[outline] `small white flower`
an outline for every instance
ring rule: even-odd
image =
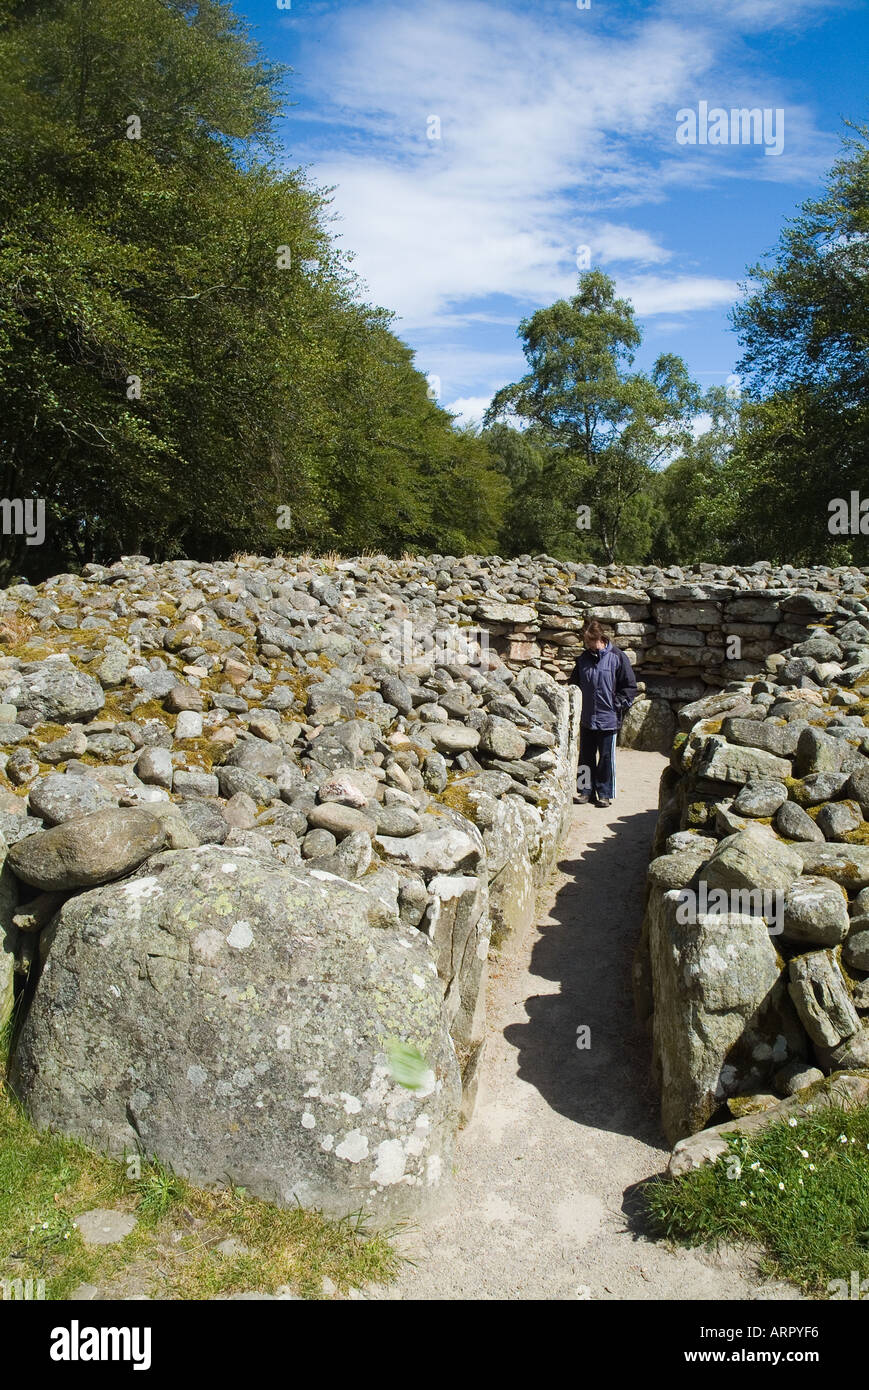
[[[759,1163],[760,1162],[756,1161],[750,1165],[751,1169],[755,1170],[759,1169]]]
[[[780,1191],[784,1191],[785,1189],[785,1185],[783,1182],[779,1182],[778,1187]]]
[[[839,1142],[843,1144],[847,1143],[847,1137],[842,1133],[839,1137]]]
[[[747,1206],[747,1202],[745,1200],[741,1200],[740,1202],[740,1206],[742,1207],[746,1207]]]
[[[788,1121],[789,1127],[796,1127],[798,1123],[796,1117],[791,1117]]]
[[[804,1149],[799,1149],[798,1151],[803,1158],[809,1158],[809,1152]]]
[[[816,1171],[815,1166],[814,1164],[809,1164],[809,1170],[813,1172]]]

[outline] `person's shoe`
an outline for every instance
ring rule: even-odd
[[[576,802],[583,805],[591,803],[591,795],[587,792],[576,792]]]
[[[609,808],[612,804],[612,799],[605,797],[599,797],[596,804],[600,808]]]

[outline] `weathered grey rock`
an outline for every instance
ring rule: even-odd
[[[15,957],[18,933],[12,921],[18,899],[18,886],[6,862],[8,848],[5,840],[0,833],[0,1030],[5,1027],[12,1013],[14,1002]]]
[[[381,805],[376,808],[375,816],[378,834],[382,834],[390,836],[407,836],[419,832],[421,828],[420,816],[410,807],[399,805]]]
[[[803,842],[824,842],[824,835],[806,811],[792,801],[786,801],[775,814],[774,824],[777,832],[788,839]]]
[[[46,743],[40,743],[37,747],[37,757],[40,762],[54,764],[64,762],[71,758],[79,758],[88,751],[89,740],[80,726],[76,726],[66,735]]]
[[[840,770],[844,751],[844,745],[842,740],[832,737],[821,730],[810,726],[801,731],[794,768],[796,776],[803,777],[814,773],[827,772],[835,773]]]
[[[402,838],[377,835],[375,839],[376,848],[390,860],[429,872],[450,873],[473,868],[479,861],[483,853],[481,838],[469,823],[467,833],[445,821],[433,825],[417,834]]]
[[[792,796],[801,806],[815,806],[832,799],[839,795],[847,781],[847,775],[843,773],[815,773],[792,786]]]
[[[438,973],[444,987],[444,1010],[463,1073],[485,1039],[485,989],[490,927],[488,915],[486,882],[477,876],[435,875],[429,883],[430,902],[426,912],[426,932],[432,942]]]
[[[305,836],[301,846],[302,858],[311,859],[333,854],[337,846],[336,836],[327,830],[318,828],[310,830]]]
[[[788,889],[784,901],[783,934],[787,940],[834,947],[842,942],[849,929],[847,896],[841,886],[829,879],[819,876],[806,875],[796,880]]]
[[[224,789],[219,776],[198,770],[178,768],[173,773],[173,791],[182,799],[213,798],[220,793],[228,797],[242,788]]]
[[[636,699],[624,718],[619,741],[621,746],[646,751],[669,753],[676,731],[676,718],[669,703],[663,700],[641,697]]]
[[[791,724],[778,725],[769,721],[764,722],[743,717],[725,719],[721,729],[723,737],[735,744],[763,751],[789,761],[796,752],[800,735],[800,728]]]
[[[370,837],[375,835],[377,827],[374,818],[353,807],[334,802],[320,803],[308,812],[307,819],[310,827],[328,830],[340,841],[344,836],[356,831],[364,831]]]
[[[217,786],[202,794],[214,797],[218,792],[221,797],[228,799],[239,792],[245,792],[258,804],[268,805],[280,799],[281,795],[275,783],[243,768],[232,766],[219,766],[213,771]],[[175,772],[173,789],[178,791],[179,771]]]
[[[860,806],[857,802],[840,801],[822,805],[817,813],[816,824],[828,841],[844,841],[848,835],[859,829],[863,822]]]
[[[869,913],[862,915],[856,915],[850,921],[848,934],[843,947],[843,958],[846,964],[852,969],[869,971]]]
[[[819,874],[831,879],[853,893],[869,885],[869,846],[826,843],[822,844],[799,842],[792,847],[801,855],[805,874]]]
[[[449,755],[472,750],[479,746],[481,737],[478,730],[460,724],[449,723],[432,726],[430,730],[432,741],[440,752]]]
[[[68,659],[53,658],[22,666],[19,680],[4,692],[5,698],[19,709],[34,710],[46,722],[69,723],[90,718],[103,708],[105,696],[99,681],[81,672]]]
[[[791,775],[791,765],[787,760],[761,749],[732,745],[713,735],[697,762],[697,774],[710,780],[741,785],[752,780],[779,780]]]
[[[165,842],[163,826],[145,810],[106,809],[69,821],[19,842],[8,853],[8,863],[18,879],[43,891],[60,891],[105,883],[129,873],[146,859],[160,850]]]
[[[29,792],[29,803],[31,810],[51,826],[84,816],[117,804],[117,800],[102,783],[91,777],[54,773],[34,783]]]
[[[226,840],[230,827],[219,808],[206,800],[189,799],[178,804],[176,810],[195,836],[199,844],[213,843],[220,844]]]
[[[257,807],[255,801],[244,792],[238,792],[227,801],[222,813],[229,826],[239,829],[246,830],[252,829],[257,819]]]
[[[745,829],[722,840],[704,867],[703,875],[710,888],[735,889],[756,889],[773,892],[786,892],[803,871],[803,860],[799,851],[777,839],[760,826],[750,823]]]
[[[702,1127],[726,1097],[729,1083],[736,1090],[737,1073],[728,1081],[725,1066],[748,1024],[769,997],[780,975],[775,950],[762,919],[732,914],[698,916],[694,924],[679,924],[680,892],[672,891],[650,897],[647,928],[655,1005],[653,1019],[654,1053],[662,1090],[662,1124],[670,1143]],[[787,1043],[774,1032],[767,1055],[782,1064],[787,1058]]]
[[[365,874],[372,862],[373,856],[371,835],[366,830],[356,830],[345,835],[333,853],[318,859],[310,868],[350,880],[359,879]]]
[[[863,768],[852,773],[844,789],[846,797],[858,802],[865,816],[869,817],[869,762]]]
[[[178,715],[174,732],[176,741],[199,739],[203,733],[203,715],[195,710],[183,710]]]
[[[788,796],[787,788],[783,783],[775,781],[756,781],[744,785],[734,800],[732,809],[737,815],[762,818],[771,817],[787,802]]]
[[[774,1108],[732,1119],[684,1138],[675,1145],[667,1170],[670,1178],[680,1177],[716,1160],[731,1151],[727,1136],[734,1133],[750,1136],[759,1132],[771,1124],[792,1118],[804,1118],[821,1109],[832,1107],[848,1109],[866,1104],[869,1099],[869,1076],[840,1072],[819,1084],[798,1091]]]
[[[869,1027],[864,1023],[858,1030],[833,1048],[819,1046],[817,1050],[819,1063],[828,1071],[859,1069],[869,1069]]]
[[[109,1209],[99,1208],[82,1213],[73,1219],[73,1224],[78,1230],[86,1246],[96,1247],[118,1243],[132,1233],[137,1224],[137,1218],[130,1213]]]
[[[819,1068],[810,1066],[801,1061],[793,1060],[777,1071],[774,1078],[775,1084],[780,1093],[785,1096],[793,1095],[809,1086],[824,1081],[824,1074]]]
[[[157,747],[144,747],[136,762],[136,772],[141,781],[148,785],[159,786],[171,791],[173,779],[173,765],[171,753],[168,749]]]
[[[448,779],[448,771],[446,762],[442,754],[438,752],[434,752],[427,755],[423,763],[422,776],[426,789],[436,795],[445,789]]]
[[[790,961],[789,972],[790,978],[789,993],[802,1023],[813,1043],[829,1047],[835,1047],[856,1032],[860,1026],[859,1017],[849,995],[840,967],[833,951],[816,951]]]
[[[266,1200],[321,1208],[335,1216],[363,1210],[379,1224],[417,1216],[442,1201],[450,1176],[461,1080],[443,1014],[442,992],[428,938],[402,924],[360,886],[282,868],[239,850],[210,847],[157,855],[135,878],[71,898],[58,915],[54,939],[15,1053],[11,1079],[36,1124],[80,1137],[94,1147],[117,1153],[140,1148],[199,1184],[234,1182]],[[397,1070],[402,1047],[411,1049],[412,1066]]]
[[[269,777],[274,775],[285,758],[285,754],[279,745],[257,738],[250,738],[236,744],[225,756],[223,766],[238,768],[262,777]]]

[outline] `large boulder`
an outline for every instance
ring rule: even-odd
[[[764,827],[749,822],[746,828],[722,839],[705,866],[703,875],[710,889],[719,888],[729,891],[742,889],[784,893],[802,873],[803,861],[797,849],[779,840]]]
[[[143,809],[105,809],[68,821],[20,841],[11,848],[8,858],[9,866],[21,881],[45,892],[89,887],[107,882],[129,873],[166,845],[166,834],[162,822]]]
[[[760,1048],[768,1065],[780,1066],[787,1060],[790,1048],[787,1026],[781,1026],[780,973],[775,948],[762,918],[736,914],[700,915],[685,923],[679,889],[651,896],[648,917],[648,944],[654,1000],[653,1031],[655,1065],[661,1087],[662,1125],[670,1144],[703,1127],[744,1078],[734,1060],[740,1043],[746,1069]]]
[[[664,700],[641,697],[636,699],[626,715],[622,727],[619,741],[621,746],[642,751],[651,751],[669,754],[676,731],[676,718],[669,703]]]
[[[0,1032],[12,1014],[14,999],[13,992],[14,986],[15,950],[18,932],[12,921],[18,899],[17,886],[9,869],[6,865],[7,843],[0,833]]]
[[[198,849],[164,852],[133,877],[69,899],[48,930],[54,938],[13,1059],[12,1083],[37,1125],[61,1131],[114,1154],[139,1148],[199,1184],[234,1182],[280,1205],[302,1204],[342,1216],[362,1209],[380,1223],[415,1215],[439,1205],[448,1187],[461,1089],[459,1069],[444,1015],[443,989],[427,936],[400,922],[381,897],[328,875],[287,868],[244,850],[207,845]]]
[[[26,664],[21,667],[19,678],[3,691],[4,699],[18,708],[35,711],[44,722],[66,723],[89,719],[104,707],[105,695],[100,683],[95,678],[79,671],[64,654],[39,662]]]
[[[730,744],[719,737],[714,736],[709,738],[696,765],[697,774],[709,780],[740,785],[753,780],[780,780],[791,775],[791,764],[787,759],[759,748]]]

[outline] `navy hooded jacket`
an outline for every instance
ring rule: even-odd
[[[579,686],[582,694],[581,722],[584,727],[604,731],[614,731],[620,728],[624,716],[638,693],[634,673],[629,660],[620,648],[609,642],[602,650],[584,649],[567,683]]]

